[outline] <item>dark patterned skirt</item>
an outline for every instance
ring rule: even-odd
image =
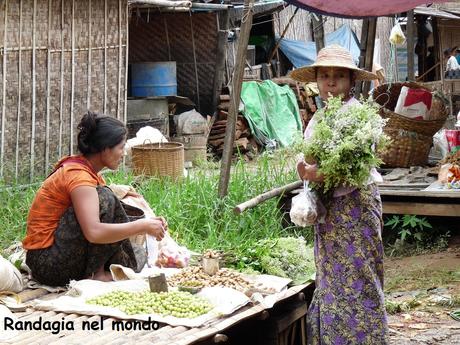
[[[44,249],[27,250],[26,262],[32,272],[33,278],[43,284],[54,286],[65,286],[71,280],[77,280],[89,278],[103,266],[107,271],[110,264],[119,264],[131,268],[137,272],[142,268],[138,266],[131,242],[127,239],[111,244],[95,244],[88,241],[83,234],[72,206],[63,215],[54,234],[54,242],[52,246]],[[122,204],[108,187],[98,185],[97,189],[99,198],[100,218],[101,223],[124,223],[129,221]]]
[[[316,287],[312,302],[309,308],[307,333],[308,337],[308,344],[354,345],[359,344],[379,345],[388,344],[388,332],[383,289],[383,247],[381,238],[382,220],[382,208],[380,196],[376,185],[373,184],[343,196],[332,199],[328,204],[325,223],[315,226],[315,239]]]

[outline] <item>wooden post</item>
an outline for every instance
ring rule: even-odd
[[[359,60],[358,64],[359,68],[364,68],[365,65],[366,51],[368,36],[369,23],[369,19],[363,19],[362,22],[361,32],[360,49],[360,53]],[[363,87],[362,82],[356,82],[355,92],[357,97],[361,94]]]
[[[31,152],[30,161],[30,181],[32,181],[34,175],[35,163],[35,129],[36,97],[36,78],[35,74],[36,64],[36,49],[35,45],[36,41],[36,19],[37,13],[36,15],[37,5],[36,0],[34,0],[33,5],[33,11],[32,44],[32,107],[31,111],[32,115],[30,148]]]
[[[213,99],[213,109],[217,109],[218,104],[224,77],[226,56],[227,38],[227,31],[229,27],[229,14],[228,10],[217,12],[216,17],[218,29],[217,49],[216,60],[216,64],[214,76],[213,87],[214,92]]]
[[[366,52],[364,68],[368,71],[372,71],[373,64],[374,50],[374,45],[376,33],[377,19],[375,18],[370,18],[369,21],[368,33],[366,45]],[[363,96],[367,98],[370,88],[370,81],[363,82]]]
[[[314,40],[316,45],[316,49],[317,53],[325,46],[324,35],[324,26],[323,19],[322,15],[312,13],[313,33]]]
[[[436,71],[435,76],[435,80],[440,80],[444,77],[443,76],[442,70],[443,72],[442,63],[442,52],[440,52],[440,38],[439,34],[438,21],[436,17],[432,17],[431,21],[433,30],[433,38],[434,52],[433,50],[435,61],[435,65],[440,62],[440,67],[435,70]]]
[[[71,89],[70,112],[70,154],[72,155],[74,152],[74,104],[75,82],[75,17],[75,0],[72,0],[72,13],[71,18],[72,16],[71,27]]]
[[[49,158],[50,154],[49,150],[50,142],[50,90],[51,86],[50,84],[51,54],[50,50],[51,46],[51,21],[52,15],[51,5],[52,1],[50,0],[48,2],[48,38],[47,43],[48,47],[47,48],[47,81],[46,86],[47,84],[46,91],[46,123],[45,146],[45,165],[44,172],[46,176],[49,168]]]
[[[6,75],[7,71],[6,67],[7,59],[7,31],[8,33],[7,26],[8,2],[8,0],[5,0],[4,5],[4,21],[3,44],[3,52],[2,87],[2,112],[1,139],[0,148],[1,146],[0,153],[0,178],[3,177],[4,158],[5,152],[5,134],[6,124],[5,126],[6,118]]]
[[[62,145],[63,123],[63,117],[64,95],[64,56],[65,52],[64,41],[64,4],[65,0],[61,0],[61,44],[60,77],[60,97],[59,130],[59,147],[58,149],[59,155],[60,158],[62,154]]]
[[[23,1],[21,0],[19,2],[19,40],[18,63],[18,96],[17,115],[16,138],[15,166],[15,179],[18,180],[19,168],[19,152],[20,130],[21,126],[20,126],[22,95],[21,97],[22,91],[22,19],[22,13]]]
[[[241,30],[239,39],[235,66],[233,72],[229,111],[228,114],[226,132],[224,140],[224,145],[221,166],[218,195],[222,198],[227,195],[230,176],[231,161],[235,136],[235,130],[239,106],[243,75],[246,62],[246,54],[249,37],[252,25],[254,0],[245,0],[243,13],[241,21]]]
[[[89,12],[88,15],[88,62],[87,71],[88,75],[87,78],[87,109],[89,110],[91,106],[91,88],[92,80],[91,82],[92,74],[92,51],[91,47],[92,43],[92,2],[93,1],[89,0],[88,7]]]
[[[415,11],[411,10],[407,12],[407,27],[406,31],[407,37],[407,77],[409,81],[415,81],[414,64],[414,32],[415,34],[414,25],[414,12]]]

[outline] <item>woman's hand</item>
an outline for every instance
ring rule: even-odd
[[[167,225],[166,220],[162,217],[154,217],[152,218],[151,217],[139,220],[137,220],[145,223],[145,232],[150,235],[154,236],[160,242],[163,238],[167,229]]]
[[[314,182],[320,182],[320,183],[324,181],[324,177],[323,175],[318,173],[318,168],[316,164],[309,164],[304,161],[300,161],[297,165],[297,171],[299,176],[302,180],[306,180]]]
[[[128,196],[139,198],[137,197],[141,197],[141,195],[135,192],[130,190],[131,191],[128,191],[125,196],[126,197],[130,197]]]

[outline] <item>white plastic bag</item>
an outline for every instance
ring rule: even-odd
[[[321,203],[314,191],[309,188],[307,181],[304,181],[304,188],[301,193],[300,193],[292,199],[292,203],[290,213],[290,217],[292,222],[296,225],[302,227],[310,226],[322,221],[325,214],[324,206]]]
[[[18,269],[10,262],[1,256],[0,257],[0,291],[19,292],[23,290],[23,283],[22,276]]]
[[[397,45],[401,45],[405,43],[406,39],[406,38],[399,23],[397,23],[392,29],[390,35],[389,40],[392,44]]]

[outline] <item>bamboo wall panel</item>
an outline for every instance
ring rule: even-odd
[[[213,80],[215,71],[217,46],[217,19],[215,13],[195,13],[191,15],[187,13],[164,14],[152,13],[139,15],[135,9],[130,19],[129,38],[129,63],[153,61],[176,61],[177,67],[177,75],[178,95],[188,97],[196,103],[202,114],[212,114],[214,110],[212,106],[213,98]],[[198,88],[196,78],[196,72],[198,76]],[[197,62],[195,71],[195,57]],[[192,26],[193,28],[193,41],[192,38]]]
[[[77,151],[76,135],[78,122],[88,108],[88,99],[92,111],[103,113],[105,93],[108,114],[123,119],[125,109],[127,25],[127,0],[35,0],[35,10],[33,0],[8,0],[8,12],[0,11],[0,111],[5,123],[0,123],[0,128],[6,128],[2,134],[4,153],[1,157],[3,168],[0,175],[6,182],[12,182],[17,175],[21,181],[46,175],[50,168],[62,155],[71,153],[71,140],[73,140],[73,154]],[[6,70],[6,87],[3,91],[4,66]],[[104,93],[104,75],[107,79],[107,89]],[[107,6],[107,17],[105,21],[105,2]],[[5,31],[5,15],[7,20],[7,26]],[[103,31],[107,24],[107,34]],[[91,24],[91,37],[88,29]],[[105,60],[103,51],[107,52]]]

